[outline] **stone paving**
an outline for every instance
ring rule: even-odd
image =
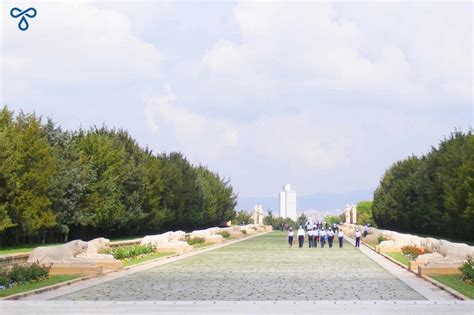
[[[336,300],[425,300],[423,296],[366,256],[362,252],[346,242],[344,248],[287,248],[285,233],[273,232],[264,235],[172,263],[143,271],[58,297],[57,300],[122,301],[242,301],[289,300],[293,301]]]

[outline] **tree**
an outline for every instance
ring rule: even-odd
[[[247,211],[243,210],[241,210],[236,213],[234,220],[234,224],[243,225],[251,224],[254,223],[252,216]]]
[[[372,213],[372,206],[373,202],[371,201],[361,201],[356,205],[357,211],[357,222],[361,224],[369,224],[372,226],[376,226]]]
[[[324,218],[324,222],[332,226],[334,224],[338,224],[342,222],[343,222],[341,215],[329,215]]]
[[[299,228],[299,226],[305,226],[308,221],[308,219],[304,213],[302,213],[297,219],[296,224]]]
[[[451,134],[449,138],[443,140],[437,148],[432,148],[430,152],[419,158],[413,156],[401,161],[397,162],[387,170],[374,194],[374,199],[372,210],[374,220],[380,227],[385,228],[454,238],[462,240],[470,240],[474,239],[472,232],[474,228],[474,136],[471,129],[467,134],[457,131]]]

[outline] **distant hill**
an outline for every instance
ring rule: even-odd
[[[373,190],[361,190],[357,191],[342,193],[321,193],[303,196],[297,196],[297,209],[298,213],[306,212],[311,210],[319,212],[326,212],[335,213],[335,209],[344,209],[346,204],[354,204],[363,200],[371,200],[373,197]],[[262,204],[265,211],[269,210],[273,210],[274,213],[278,213],[279,209],[279,204],[278,193],[276,193],[274,197],[239,197],[236,209],[239,210],[253,211],[255,204]]]

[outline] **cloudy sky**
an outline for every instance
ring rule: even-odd
[[[473,123],[473,54],[472,3],[344,2],[242,2],[76,1],[2,1],[1,29],[1,102],[16,111],[22,110],[52,117],[66,129],[103,125],[127,129],[141,144],[160,152],[181,151],[194,163],[202,163],[230,178],[235,189],[243,196],[275,196],[283,184],[291,182],[299,194],[348,192],[375,188],[385,169],[393,162],[413,153],[422,154],[455,129],[467,130]],[[35,7],[39,13],[26,32],[17,29],[18,20],[9,16],[10,9],[16,6],[22,8]]]

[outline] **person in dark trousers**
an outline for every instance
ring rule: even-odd
[[[290,248],[292,248],[293,242],[293,237],[294,233],[291,226],[290,228],[289,226],[288,233],[288,243]]]
[[[330,227],[327,233],[328,242],[329,248],[332,248],[334,237],[334,233]]]
[[[356,237],[355,247],[360,247],[360,242],[361,234],[359,230],[360,229],[356,229],[355,235]]]
[[[302,248],[304,244],[305,234],[305,232],[303,228],[301,227],[303,226],[299,226],[299,228],[297,232],[298,239],[299,243],[299,247]]]
[[[327,235],[325,230],[323,228],[320,232],[320,240],[321,248],[325,248],[324,247],[326,240]]]
[[[312,228],[310,227],[307,233],[308,237],[309,248],[315,247],[314,246],[314,232]]]
[[[320,232],[318,228],[316,226],[314,229],[313,239],[314,241],[314,246],[316,249],[318,244],[319,238],[319,234]]]
[[[363,235],[364,239],[367,235],[368,233],[368,226],[366,223],[363,228],[364,230]]]
[[[342,248],[343,246],[344,236],[344,234],[341,228],[338,232],[339,248]]]

